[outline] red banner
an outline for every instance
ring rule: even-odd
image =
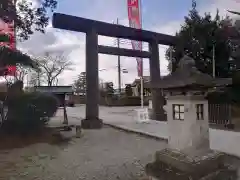
[[[15,49],[15,38],[14,25],[13,23],[9,24],[8,24],[4,22],[0,19],[0,34],[3,35],[7,35],[9,37],[9,41],[7,42],[0,42],[0,46],[6,46],[12,49]]]
[[[0,17],[0,35],[7,35],[9,37],[9,41],[7,42],[0,42],[0,46],[4,46],[8,47],[13,50],[17,49],[16,48],[15,39],[15,34],[14,21],[13,21],[10,23],[5,23]],[[12,76],[14,76],[16,72],[16,66],[8,66],[7,68],[8,70],[7,75]],[[13,3],[15,3],[15,0],[13,0]]]
[[[129,26],[133,28],[140,29],[142,28],[141,18],[140,11],[140,6],[139,1],[141,0],[127,0],[128,4],[128,12]],[[142,58],[136,58],[137,62],[138,77],[139,76],[140,78],[143,74],[143,62]],[[142,42],[132,40],[131,42],[134,50],[142,50]]]

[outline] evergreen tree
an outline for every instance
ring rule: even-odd
[[[28,39],[30,35],[34,33],[34,31],[44,32],[45,31],[45,27],[48,25],[49,21],[49,10],[52,11],[56,8],[57,4],[57,0],[40,0],[36,1],[37,5],[35,7],[31,1],[23,0],[1,0],[0,3],[0,14],[1,20],[2,20],[7,23],[12,23],[14,20],[14,25],[16,29],[17,35],[20,40],[26,40]]]
[[[74,81],[73,88],[75,93],[78,94],[82,95],[86,95],[86,72],[82,72],[78,75],[78,79]]]
[[[204,73],[212,75],[213,63],[212,65],[213,53],[213,47],[215,47],[215,56],[216,72],[216,76],[221,77],[226,77],[230,76],[230,63],[229,59],[231,55],[232,46],[229,40],[228,28],[232,26],[232,22],[230,18],[226,17],[223,19],[220,18],[218,10],[214,18],[209,13],[205,13],[204,16],[200,16],[196,8],[196,1],[192,1],[192,8],[189,13],[185,18],[185,21],[181,28],[179,32],[176,33],[176,37],[178,38],[176,45],[170,48],[166,52],[166,57],[169,61],[169,68],[170,72],[175,71],[178,63],[185,53],[195,60],[197,68]],[[170,56],[170,52],[172,48],[172,62]]]

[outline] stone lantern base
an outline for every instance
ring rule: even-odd
[[[84,129],[101,129],[103,125],[103,121],[100,119],[83,119],[81,122],[81,127]]]
[[[225,155],[221,153],[215,152],[210,150],[207,152],[198,152],[198,154],[185,154],[179,151],[174,150],[170,149],[164,149],[164,150],[157,152],[155,162],[147,164],[146,169],[147,175],[156,179],[161,179],[176,180],[174,179],[183,180],[190,180],[188,179],[197,180],[224,180],[232,177],[232,179],[237,179],[237,174],[236,170],[230,168],[224,165],[223,159]]]

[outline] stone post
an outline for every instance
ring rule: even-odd
[[[97,32],[93,29],[92,30],[86,33],[86,119],[82,120],[82,128],[89,129],[97,129],[102,127],[102,122],[99,118],[99,90],[98,69],[98,36]]]
[[[151,54],[151,56],[149,60],[150,68],[150,80],[151,86],[153,86],[160,81],[160,68],[159,53],[159,49],[158,44],[157,42],[153,40],[154,41],[149,42],[149,51]],[[164,103],[164,98],[160,89],[151,88],[152,98],[152,119],[157,120],[163,121],[166,120],[166,116],[165,118],[163,107]]]

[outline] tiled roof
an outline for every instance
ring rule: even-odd
[[[152,86],[151,87],[150,82],[149,82],[145,84],[145,87],[159,88],[164,89],[177,88],[181,88],[185,87],[194,86],[208,87],[228,85],[232,84],[232,79],[216,79],[209,75],[201,72],[195,67],[195,61],[191,58],[187,56],[184,56],[180,61],[177,70],[170,75],[164,77],[158,80],[160,81]]]

